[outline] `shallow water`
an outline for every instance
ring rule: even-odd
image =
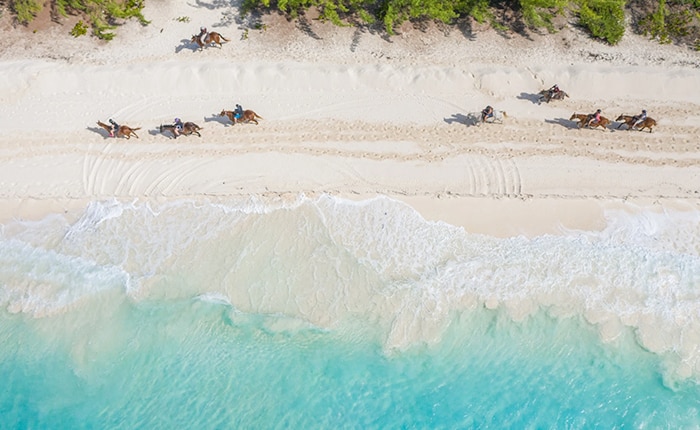
[[[7,381],[0,395],[3,428],[187,427],[218,428],[482,428],[699,427],[700,421],[700,239],[697,212],[607,212],[608,226],[603,232],[572,231],[556,236],[497,238],[475,234],[447,224],[427,222],[405,204],[382,198],[354,203],[326,196],[282,204],[252,199],[225,204],[181,201],[164,204],[93,202],[76,222],[54,214],[39,222],[16,222],[3,225],[0,238],[0,380]]]

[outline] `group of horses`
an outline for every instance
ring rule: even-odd
[[[176,134],[176,125],[172,124],[161,124],[158,129],[160,133],[169,132],[175,138],[179,135],[189,136],[194,134],[201,137],[199,131],[203,128],[193,122],[183,122],[181,131]],[[210,32],[204,35],[193,35],[190,41],[198,45],[200,52],[203,48],[213,44],[222,47],[223,43],[230,41],[222,35],[216,32]],[[240,116],[237,116],[235,111],[227,110],[222,110],[219,116],[223,116],[228,117],[233,124],[251,122],[259,125],[258,119],[264,119],[252,110],[244,110]],[[120,125],[116,131],[110,125],[97,121],[98,125],[109,133],[110,136],[119,137],[130,139],[132,135],[137,138],[140,137],[135,133],[141,127],[132,127],[125,125]]]
[[[642,131],[647,128],[651,134],[653,126],[656,126],[656,122],[653,118],[648,117],[641,121],[638,121],[638,117],[630,115],[619,115],[616,121],[620,122],[617,127],[617,129],[625,125],[628,130],[636,129]],[[592,118],[595,116],[591,114],[583,114],[573,113],[569,121],[578,120],[578,129],[586,126],[590,128],[594,128],[601,127],[604,131],[611,122],[609,119],[601,116],[599,121]],[[538,93],[538,103],[544,102],[548,103],[552,100],[563,100],[570,95],[563,91],[554,92],[548,88]]]
[[[250,123],[259,124],[258,119],[264,119],[251,109],[243,110],[241,115],[237,116],[235,111],[227,110],[222,110],[218,116],[223,117],[227,117],[234,125],[238,123]],[[175,138],[179,135],[189,136],[194,134],[201,137],[199,131],[203,128],[193,122],[183,122],[181,131],[176,133],[174,124],[161,124],[158,129],[160,133],[169,132]],[[97,124],[102,128],[108,132],[110,136],[117,137],[123,137],[129,140],[132,135],[139,138],[135,131],[142,129],[139,127],[132,127],[125,125],[119,125],[118,129],[114,131],[111,126],[98,120]]]
[[[626,115],[619,115],[616,120],[616,121],[620,122],[617,127],[618,130],[624,125],[626,126],[628,131],[634,129],[642,131],[647,127],[651,134],[653,126],[656,126],[656,121],[652,118],[648,117],[640,122],[636,116]],[[578,120],[578,129],[586,126],[590,128],[596,128],[601,127],[604,131],[611,124],[611,120],[602,116],[596,121],[593,114],[583,114],[573,113],[569,120],[571,121]]]

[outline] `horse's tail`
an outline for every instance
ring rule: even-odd
[[[132,131],[140,130],[141,128],[142,127],[139,127],[135,128],[131,128]]]
[[[230,41],[223,36],[223,35],[219,34],[220,38],[224,41],[227,42]]]
[[[259,115],[258,114],[254,112],[254,116],[255,118],[264,119],[264,118]]]
[[[502,113],[504,118],[507,118],[508,116],[506,111],[503,111]]]

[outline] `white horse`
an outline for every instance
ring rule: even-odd
[[[504,111],[495,110],[494,108],[492,115],[482,120],[482,112],[475,112],[468,114],[467,119],[467,125],[475,125],[479,126],[483,123],[495,123],[502,124],[504,118],[507,118],[507,113]]]

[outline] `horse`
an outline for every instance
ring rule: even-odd
[[[570,121],[578,120],[579,121],[578,126],[580,128],[584,125],[591,116],[590,114],[583,114],[573,113],[570,118]]]
[[[639,131],[643,131],[644,128],[648,128],[650,133],[652,132],[652,127],[656,126],[657,124],[655,120],[649,117],[648,117],[640,123],[635,126],[637,127]]]
[[[140,127],[134,128],[124,125],[120,125],[116,133],[116,137],[124,137],[129,140],[132,133],[136,138],[140,138],[135,132],[136,130],[140,130]],[[114,136],[111,126],[102,122],[98,120],[97,124],[108,132],[110,136]]]
[[[203,41],[201,35],[193,35],[191,39],[191,43],[197,43],[199,50],[202,50],[204,46],[209,46],[211,43],[218,44],[221,49],[222,45],[223,45],[222,40],[227,43],[229,40],[225,38],[220,34],[216,32],[211,32],[206,34]]]
[[[636,127],[640,132],[645,128],[649,128],[649,132],[652,133],[652,127],[656,126],[656,122],[653,118],[648,117],[644,120],[635,126],[637,119],[635,116],[625,115],[620,115],[615,121],[623,121],[617,126],[618,130],[622,125],[626,125],[628,131]]]
[[[494,109],[492,115],[488,117],[484,118],[482,113],[476,114],[478,115],[477,120],[477,125],[480,125],[482,122],[487,123],[497,123],[502,124],[504,118],[507,118],[507,113],[504,111],[499,111]]]
[[[180,134],[187,136],[192,134],[196,134],[199,138],[202,135],[198,132],[203,128],[192,122],[183,122],[183,128]],[[168,131],[172,134],[174,138],[178,138],[174,131],[175,126],[171,124],[162,125],[162,123],[159,128],[160,133],[163,133],[164,131]]]
[[[571,117],[570,116],[570,121],[579,120],[578,128],[582,128],[586,123],[589,128],[594,128],[599,126],[605,129],[610,124],[610,120],[602,116],[600,117],[600,121],[587,121],[594,116],[590,114],[581,114],[573,113]]]
[[[561,91],[554,93],[547,89],[539,92],[538,94],[540,103],[544,100],[547,104],[552,100],[562,100],[569,96],[565,91]]]
[[[226,116],[232,121],[235,126],[236,123],[249,122],[254,122],[257,126],[259,121],[255,118],[264,119],[252,110],[244,110],[240,118],[236,118],[234,111],[222,110],[219,116]]]

